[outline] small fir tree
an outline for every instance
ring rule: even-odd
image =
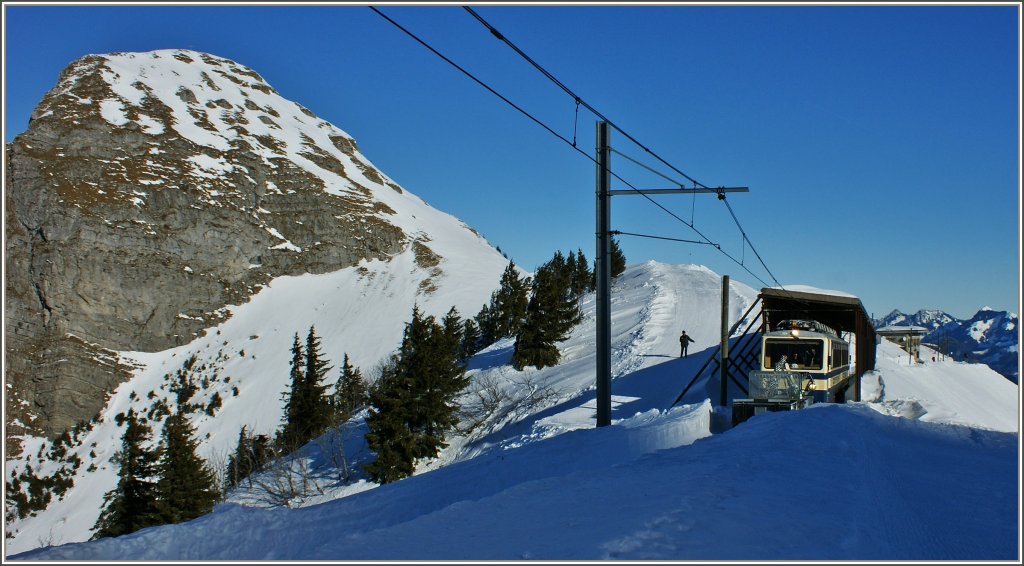
[[[572,272],[572,289],[575,296],[579,297],[586,293],[594,290],[594,284],[593,273],[590,267],[587,259],[582,249],[578,249],[576,255],[575,265],[571,266]]]
[[[159,478],[157,485],[157,508],[163,523],[176,523],[190,520],[210,512],[220,496],[216,484],[215,474],[197,454],[198,443],[195,438],[193,427],[179,407],[179,411],[167,417],[164,428],[160,450],[160,460],[158,464]]]
[[[279,435],[279,441],[284,449],[289,450],[297,449],[325,431],[334,421],[335,416],[331,396],[328,392],[330,386],[324,381],[331,367],[329,363],[323,356],[319,337],[315,333],[315,328],[311,326],[307,335],[304,348],[296,333],[293,341],[290,377],[290,390],[287,395],[285,410],[285,423]]]
[[[459,356],[461,337],[461,321],[456,310],[453,306],[439,326],[431,316],[422,321],[426,330],[421,347],[417,348],[407,368],[413,378],[419,402],[413,405],[412,430],[417,435],[418,457],[423,458],[436,457],[440,450],[448,445],[445,441],[446,432],[456,425],[458,421],[456,414],[458,407],[455,403],[455,397],[470,383],[465,374],[465,367]]]
[[[493,343],[499,339],[497,335],[496,320],[492,312],[490,304],[484,304],[474,319],[480,335],[479,343],[482,347]]]
[[[237,445],[234,453],[229,456],[225,477],[226,481],[226,488],[236,487],[244,480],[249,478],[251,487],[251,476],[262,469],[272,456],[272,449],[269,438],[265,435],[252,435],[244,425],[240,431]]]
[[[333,411],[329,391],[329,386],[325,381],[331,368],[329,361],[324,358],[321,349],[320,338],[315,335],[315,328],[311,326],[307,335],[305,351],[305,368],[303,378],[303,382],[305,406],[304,424],[302,431],[304,442],[308,441],[322,434],[333,422]]]
[[[561,252],[556,252],[554,257],[538,269],[533,282],[533,292],[528,306],[526,319],[517,337],[511,361],[514,368],[520,371],[526,366],[532,365],[540,369],[544,367],[556,365],[561,358],[556,344],[567,339],[569,331],[581,320],[582,316],[577,300],[571,289],[571,273],[566,267],[566,261]]]
[[[157,509],[157,478],[156,473],[157,453],[145,446],[150,442],[150,428],[130,409],[126,416],[127,426],[122,438],[122,446],[116,457],[119,467],[117,487],[105,494],[103,508],[95,525],[93,539],[127,534],[149,526],[162,524]]]
[[[625,271],[626,265],[626,259],[616,239],[612,236],[611,241],[610,254],[611,258],[610,269],[610,274],[612,278],[618,277],[620,275]]]
[[[290,447],[298,447],[301,443],[301,430],[303,426],[302,420],[305,409],[304,391],[304,354],[298,334],[296,332],[291,349],[290,374],[290,384],[284,411],[284,424],[283,429],[279,435],[279,444]]]
[[[466,361],[480,350],[481,336],[480,330],[476,322],[472,317],[464,321],[463,325],[462,338],[459,355],[459,360]]]
[[[369,431],[366,436],[368,445],[378,454],[377,460],[364,468],[375,482],[386,483],[412,474],[416,459],[434,457],[445,447],[445,435],[457,422],[457,396],[468,384],[464,366],[459,358],[462,322],[453,308],[445,318],[444,324],[438,324],[432,316],[424,317],[416,306],[412,319],[406,326],[399,351],[385,369],[370,393],[371,408],[367,421]]]
[[[368,391],[359,368],[355,368],[350,364],[348,354],[345,352],[341,370],[341,374],[335,386],[335,405],[340,419],[345,420],[365,405],[367,401]]]
[[[492,295],[490,306],[494,320],[493,330],[495,339],[516,335],[524,320],[529,299],[530,281],[528,277],[520,277],[516,268],[515,263],[510,261],[503,272],[499,283],[499,287]]]
[[[392,357],[387,365],[382,369],[381,374],[369,391],[369,401],[371,408],[366,419],[368,430],[365,436],[368,447],[376,453],[376,459],[363,467],[371,481],[382,484],[396,481],[413,473],[415,458],[415,440],[407,422],[407,412],[412,399],[411,383],[398,372],[398,355]]]

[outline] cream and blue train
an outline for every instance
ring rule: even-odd
[[[737,424],[761,412],[799,409],[816,402],[844,402],[851,383],[850,344],[839,336],[832,328],[813,320],[788,319],[777,324],[775,330],[765,333],[761,338],[760,368],[749,373],[749,399],[733,399],[733,423]]]

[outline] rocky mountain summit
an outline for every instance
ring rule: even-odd
[[[222,58],[186,50],[84,56],[69,65],[32,114],[28,129],[7,146],[5,168],[6,293],[5,356],[8,440],[24,433],[53,437],[98,413],[108,393],[132,373],[117,352],[162,350],[189,342],[231,314],[225,306],[243,303],[276,276],[331,272],[370,259],[386,259],[412,247],[419,263],[439,274],[439,255],[415,217],[426,205],[375,168],[361,153],[352,137],[297,103],[284,99],[251,68]],[[447,217],[464,238],[484,241],[462,223]],[[424,293],[434,289],[429,275],[420,286]]]
[[[958,320],[954,317],[940,310],[931,310],[923,309],[911,315],[906,314],[896,309],[881,319],[873,321],[875,329],[887,326],[918,326],[933,330]]]

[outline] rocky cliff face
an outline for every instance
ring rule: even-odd
[[[7,146],[5,198],[6,264],[6,385],[8,439],[26,431],[51,437],[99,412],[109,391],[130,374],[115,351],[157,351],[188,342],[227,316],[225,305],[242,303],[271,278],[282,275],[327,272],[356,264],[362,258],[387,258],[418,237],[403,230],[387,200],[406,197],[402,189],[368,163],[351,137],[298,104],[283,99],[255,71],[231,61],[191,51],[164,51],[85,56],[70,65],[33,113],[29,128]]]

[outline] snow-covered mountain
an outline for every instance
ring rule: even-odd
[[[718,329],[720,277],[700,266],[671,266],[652,262],[631,266],[613,287],[613,426],[594,429],[593,357],[594,303],[585,300],[585,318],[563,345],[562,365],[516,373],[507,363],[512,345],[501,341],[474,357],[470,373],[476,386],[499,382],[508,388],[509,400],[473,433],[455,437],[439,459],[410,478],[379,487],[361,480],[345,486],[324,469],[322,493],[294,503],[298,508],[272,507],[237,492],[208,515],[187,523],[149,528],[121,537],[13,554],[43,543],[68,543],[83,521],[66,510],[63,522],[51,515],[50,531],[26,523],[19,537],[8,543],[9,558],[33,560],[589,560],[1019,560],[1017,500],[1019,423],[1017,387],[982,365],[949,360],[908,366],[900,362],[901,349],[883,341],[878,349],[876,370],[863,377],[863,402],[757,416],[729,431],[710,435],[712,403],[699,383],[677,407],[667,406],[712,351]],[[733,319],[754,299],[754,290],[732,281]],[[677,332],[683,327],[697,339],[688,358],[678,358]],[[230,324],[243,324],[244,310],[262,308],[258,297],[224,324],[222,335],[235,340]],[[102,473],[90,477],[90,490],[101,491]],[[527,413],[514,412],[529,397],[537,401]],[[322,454],[312,450],[310,466],[324,465]],[[86,498],[79,496],[74,509],[88,506]],[[353,446],[353,460],[366,456]]]
[[[919,326],[930,330],[921,341],[932,345],[945,354],[960,359],[987,365],[1014,383],[1019,383],[1019,338],[1018,315],[1002,311],[995,311],[985,306],[969,319],[960,320],[942,311],[934,310],[921,310],[911,316],[895,310],[881,320],[873,321],[876,328],[888,326]]]
[[[1019,322],[1016,314],[984,308],[968,320],[949,323],[934,330],[924,337],[923,341],[934,345],[942,351],[959,359],[985,364],[1015,383],[1019,383]]]
[[[115,387],[135,373],[130,362],[119,357],[122,351],[157,352],[194,342],[278,277],[349,272],[349,279],[327,292],[352,296],[374,288],[379,295],[383,330],[376,348],[351,353],[370,365],[391,346],[401,319],[388,318],[418,301],[436,310],[456,305],[465,314],[474,314],[487,298],[507,260],[462,221],[434,209],[376,169],[349,135],[295,102],[283,98],[252,69],[221,57],[185,50],[90,55],[72,62],[33,112],[29,128],[6,147],[5,394],[9,451],[17,452],[21,434],[54,437],[97,416]],[[410,287],[390,288],[397,269],[417,282]],[[304,330],[289,323],[286,333]],[[459,294],[445,288],[458,284]]]
[[[956,318],[940,310],[927,310],[923,309],[911,315],[905,314],[897,309],[891,312],[880,320],[873,320],[874,328],[880,328],[888,326],[918,326],[933,330],[950,323],[959,321]]]
[[[28,130],[6,147],[5,384],[7,519],[19,494],[47,510],[6,524],[12,545],[35,545],[52,537],[85,539],[111,475],[92,493],[85,478],[107,474],[121,435],[114,417],[131,406],[151,417],[170,396],[167,380],[194,355],[205,412],[196,420],[211,464],[225,458],[230,438],[243,425],[265,434],[279,425],[290,341],[314,326],[336,368],[345,354],[368,375],[397,345],[415,304],[426,315],[441,316],[452,307],[472,317],[488,299],[509,261],[462,221],[431,206],[378,171],[346,133],[295,102],[284,99],[251,68],[212,55],[183,50],[89,55],[73,62],[35,110]],[[14,534],[25,527],[34,533],[28,538]]]

